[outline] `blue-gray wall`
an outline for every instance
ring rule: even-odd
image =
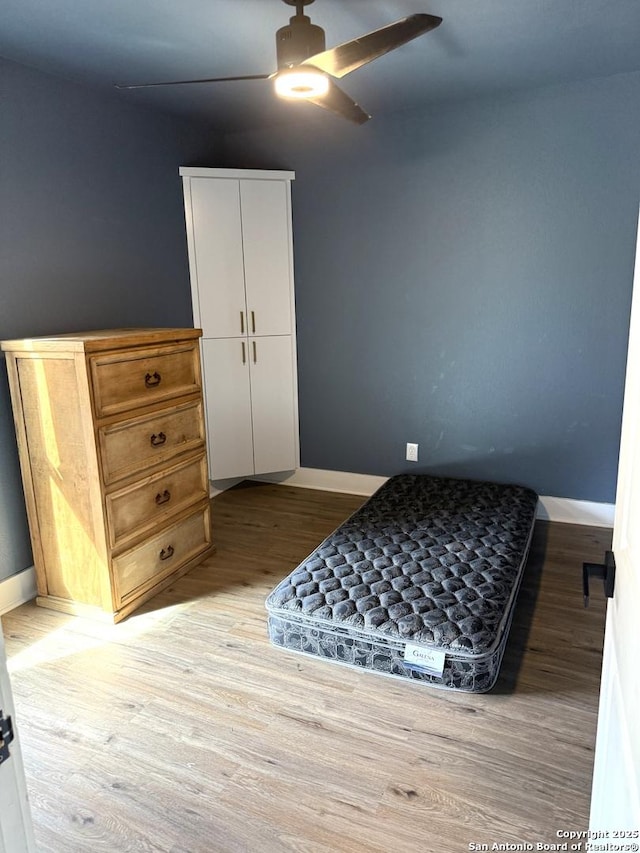
[[[309,114],[307,130],[240,134],[227,137],[226,165],[295,168],[294,219],[302,462],[304,466],[386,475],[405,470],[522,482],[542,494],[606,502],[614,500],[640,176],[640,74],[631,74],[513,96],[436,107],[420,112],[377,117],[361,128]],[[420,444],[419,466],[404,461],[406,441]]]
[[[179,164],[295,168],[294,217],[299,351],[302,461],[305,466],[380,474],[414,470],[524,482],[543,494],[613,502],[639,187],[640,143],[640,75],[626,75],[505,98],[441,106],[419,112],[376,117],[365,127],[352,127],[322,112],[294,128],[228,136],[223,158],[218,140],[202,127],[123,105],[120,100],[3,61],[0,142],[0,339],[110,325],[190,325],[191,315]],[[4,364],[0,363],[0,579],[30,564],[31,559]],[[416,468],[403,461],[405,441],[420,442],[421,462]]]
[[[180,120],[125,106],[117,94],[102,96],[74,84],[1,60],[2,92],[0,110],[0,339],[94,328],[129,326],[179,326],[192,324],[191,305],[181,184],[177,169],[181,164],[204,162],[215,156],[216,139],[202,129]],[[0,580],[32,563],[17,456],[4,359],[0,357]]]

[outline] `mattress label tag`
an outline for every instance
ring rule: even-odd
[[[435,676],[442,676],[446,657],[445,652],[436,650],[428,649],[424,647],[407,643],[404,652],[404,662]]]

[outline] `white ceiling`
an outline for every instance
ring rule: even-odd
[[[135,82],[263,73],[275,70],[275,33],[295,11],[280,0],[65,0],[2,0],[0,7],[0,56],[108,91],[130,103],[144,103],[203,119],[220,128],[231,129],[254,126],[288,117],[300,106],[278,102],[267,80],[119,91],[112,88],[116,82]],[[466,98],[640,70],[640,0],[318,0],[306,9],[313,22],[325,28],[328,48],[416,12],[427,12],[443,17],[442,26],[345,77],[339,85],[375,117],[435,101]],[[326,113],[326,121],[341,121]]]

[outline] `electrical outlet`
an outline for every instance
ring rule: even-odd
[[[406,443],[406,461],[418,462],[418,443]]]

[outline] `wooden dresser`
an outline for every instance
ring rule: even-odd
[[[200,329],[120,329],[0,342],[6,357],[38,587],[38,603],[61,611],[118,621],[213,552],[199,348]]]

